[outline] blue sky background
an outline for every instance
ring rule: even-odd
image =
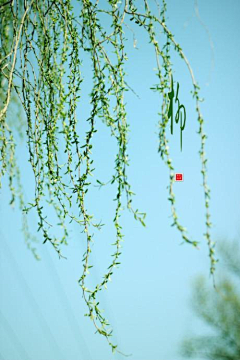
[[[191,94],[191,82],[186,67],[177,56],[173,54],[174,79],[180,83],[180,100],[185,106],[187,113],[186,128],[183,133],[183,153],[180,152],[179,130],[176,125],[170,143],[176,171],[184,173],[184,182],[175,184],[175,191],[180,219],[193,238],[201,241],[200,251],[181,243],[180,235],[171,225],[170,206],[167,200],[168,171],[157,153],[158,143],[157,130],[159,103],[158,95],[149,89],[156,81],[153,51],[143,30],[135,27],[138,50],[133,47],[132,33],[126,29],[129,40],[127,47],[129,59],[127,65],[128,83],[138,94],[140,99],[129,91],[126,96],[128,119],[130,124],[129,143],[130,166],[128,170],[130,182],[135,193],[134,202],[135,207],[147,213],[146,228],[137,223],[127,211],[121,216],[125,236],[120,268],[116,270],[107,291],[102,291],[100,298],[102,307],[114,330],[114,340],[123,352],[132,354],[131,360],[180,360],[179,345],[186,336],[206,331],[206,327],[196,320],[189,306],[192,280],[200,272],[209,278],[209,265],[208,252],[202,235],[204,231],[204,208],[200,169],[198,125]],[[76,225],[71,227],[69,244],[63,251],[68,260],[59,260],[49,244],[42,245],[40,240],[38,252],[43,260],[37,262],[25,246],[21,229],[21,217],[17,208],[13,211],[9,206],[10,195],[5,181],[1,191],[0,214],[1,259],[0,302],[0,360],[99,360],[122,359],[120,354],[112,354],[105,339],[95,334],[93,325],[84,315],[86,308],[77,282],[82,272],[82,255],[85,249],[85,238]],[[201,105],[208,137],[206,148],[209,164],[208,178],[211,191],[212,234],[214,239],[224,238],[229,239],[239,236],[240,169],[239,164],[240,145],[239,86],[240,75],[239,68],[240,59],[239,28],[240,3],[236,0],[206,0],[199,2],[199,13],[211,36],[214,47],[214,57],[211,49],[208,34],[194,12],[194,0],[180,1],[168,0],[168,26],[183,49],[191,64],[205,100]],[[114,242],[113,216],[115,187],[109,186],[98,190],[95,186],[88,200],[88,207],[93,214],[106,225],[100,233],[96,233],[92,261],[95,265],[92,272],[93,284],[101,278],[109,264],[113,250],[110,244]],[[105,125],[99,122],[93,149],[96,170],[93,185],[96,178],[107,182],[113,174],[116,145]],[[22,143],[18,149],[18,157],[21,165],[27,200],[31,201],[33,193],[33,178],[28,160],[26,144]],[[86,103],[91,84],[86,67],[83,98]],[[36,224],[36,215],[30,214],[30,221],[33,231]],[[85,106],[82,121],[89,107]]]

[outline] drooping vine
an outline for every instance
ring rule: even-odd
[[[145,213],[141,213],[133,208],[133,193],[128,179],[127,168],[129,164],[127,147],[129,126],[125,101],[126,90],[132,90],[126,81],[125,64],[128,58],[125,49],[127,40],[125,30],[129,28],[128,22],[131,21],[148,33],[149,39],[155,51],[157,83],[151,89],[159,93],[161,104],[159,126],[159,153],[169,172],[168,198],[170,203],[173,221],[172,225],[176,227],[184,241],[196,247],[199,242],[190,238],[185,227],[181,224],[176,208],[176,198],[174,192],[174,168],[170,153],[168,136],[169,116],[169,96],[172,78],[171,49],[175,50],[185,63],[191,78],[199,128],[201,169],[205,202],[205,219],[206,231],[204,235],[207,241],[211,263],[209,272],[214,273],[216,260],[214,256],[214,245],[210,235],[211,225],[209,207],[210,192],[207,182],[207,160],[205,152],[206,135],[203,128],[204,121],[200,109],[199,87],[189,63],[181,48],[166,25],[166,0],[158,4],[158,11],[151,9],[147,0],[143,0],[140,7],[138,2],[133,0],[128,1],[108,0],[104,2],[85,0],[31,0],[0,0],[0,39],[1,43],[0,58],[0,99],[1,103],[0,116],[0,159],[1,163],[0,180],[7,173],[12,196],[11,203],[17,198],[24,217],[23,226],[27,244],[38,258],[36,251],[31,242],[31,237],[27,222],[27,213],[35,208],[38,218],[38,230],[42,233],[43,243],[49,242],[62,258],[62,245],[68,242],[68,222],[76,222],[86,237],[86,249],[83,255],[83,273],[78,281],[88,310],[86,315],[90,317],[98,333],[106,338],[113,351],[118,347],[111,342],[112,329],[100,310],[98,296],[100,291],[107,286],[116,267],[120,266],[121,244],[124,236],[121,221],[121,215],[125,203],[135,219],[145,226]],[[94,137],[100,120],[109,128],[111,136],[116,140],[117,150],[113,174],[109,183],[116,187],[115,208],[113,219],[116,235],[112,260],[99,284],[92,288],[87,287],[87,279],[91,270],[91,256],[94,228],[100,229],[103,225],[97,222],[87,207],[88,190],[91,190],[94,168],[92,152],[94,148]],[[29,158],[35,182],[33,200],[25,205],[16,154],[18,126],[11,119],[10,110],[19,104],[23,108]],[[88,55],[92,73],[90,99],[91,110],[89,115],[85,120],[87,127],[85,134],[79,125],[80,119],[78,108],[82,106],[82,88],[84,70],[83,53]],[[51,208],[55,214],[55,223],[49,222],[46,209]],[[105,24],[105,20],[110,27],[110,32]],[[97,179],[98,185],[103,186],[101,181]],[[139,11],[143,4],[144,12]]]

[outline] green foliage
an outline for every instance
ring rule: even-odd
[[[1,105],[0,114],[0,178],[7,173],[14,203],[16,195],[20,200],[20,206],[26,216],[30,210],[35,209],[38,216],[38,231],[42,233],[43,243],[49,242],[62,258],[62,245],[68,243],[68,222],[76,222],[86,237],[86,250],[83,256],[83,272],[79,282],[88,310],[87,316],[92,320],[97,332],[105,337],[114,351],[116,347],[111,341],[112,330],[99,307],[98,294],[108,284],[115,269],[120,264],[121,244],[124,237],[120,220],[124,201],[136,220],[145,226],[145,215],[132,207],[133,194],[127,175],[127,168],[129,164],[127,150],[129,126],[124,96],[129,87],[126,82],[125,65],[127,58],[125,47],[126,40],[124,31],[127,21],[131,21],[148,33],[149,40],[155,50],[157,84],[151,88],[159,93],[161,104],[159,115],[159,152],[168,169],[169,175],[168,198],[170,203],[173,220],[172,226],[177,228],[184,242],[197,246],[198,242],[190,238],[180,221],[176,209],[176,199],[173,191],[174,183],[174,166],[171,158],[167,133],[169,100],[168,95],[171,86],[172,68],[170,57],[171,47],[178,53],[186,65],[192,80],[194,98],[199,126],[201,161],[206,214],[206,229],[205,236],[208,243],[212,275],[215,269],[214,246],[210,236],[211,225],[209,207],[210,190],[207,185],[205,145],[206,135],[203,129],[203,120],[199,105],[200,99],[198,86],[189,63],[181,48],[166,25],[166,1],[163,0],[158,16],[151,10],[147,0],[143,1],[144,11],[139,13],[137,1],[127,1],[109,0],[104,3],[98,1],[76,0],[77,16],[71,0],[48,1],[44,0],[19,0],[7,2],[0,0],[1,21],[0,26],[1,47],[0,58]],[[95,222],[93,215],[86,208],[87,191],[91,189],[91,178],[95,175],[92,154],[96,130],[96,123],[100,118],[108,128],[118,144],[113,175],[110,183],[116,187],[115,208],[113,219],[116,232],[115,248],[111,262],[101,282],[91,289],[87,287],[86,280],[92,266],[90,262],[94,228],[100,229],[102,225]],[[31,202],[25,207],[15,153],[16,141],[13,123],[9,119],[9,109],[15,93],[25,111],[26,127],[26,139],[28,147],[29,159],[35,179],[35,196]],[[89,55],[92,72],[90,100],[91,110],[86,122],[88,129],[83,143],[80,137],[79,119],[77,111],[81,96],[84,69],[81,58],[84,52]],[[59,238],[47,219],[46,205],[53,208],[58,218],[58,226],[63,231]],[[30,238],[25,216],[24,225],[28,246],[31,247]],[[163,44],[158,43],[158,36],[161,32]],[[103,15],[107,18],[106,23],[101,20]],[[99,187],[105,185],[98,179]],[[77,211],[73,211],[77,204]]]
[[[212,335],[198,336],[185,340],[182,346],[182,351],[185,356],[193,358],[199,356],[207,359],[222,360],[226,359],[231,360],[238,360],[240,357],[240,293],[239,289],[240,279],[240,249],[239,242],[234,242],[230,245],[223,241],[220,251],[221,257],[223,261],[223,271],[224,275],[220,278],[219,282],[215,290],[207,287],[205,278],[200,277],[196,280],[194,287],[192,303],[194,310],[198,317],[204,321],[212,329]]]

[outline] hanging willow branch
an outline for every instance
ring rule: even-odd
[[[203,129],[203,118],[200,111],[199,88],[189,63],[181,48],[166,25],[166,4],[165,0],[158,6],[159,12],[157,16],[150,9],[148,2],[144,0],[140,6],[134,0],[122,2],[115,0],[109,0],[104,2],[85,0],[79,0],[74,3],[70,0],[16,0],[5,2],[0,0],[0,25],[1,46],[0,55],[0,99],[1,103],[0,116],[0,155],[1,163],[0,178],[7,173],[12,196],[11,205],[18,196],[20,208],[24,213],[23,226],[27,244],[37,257],[35,250],[32,246],[26,216],[31,209],[36,209],[38,216],[38,230],[42,233],[43,243],[50,242],[60,258],[62,245],[67,243],[68,235],[67,223],[74,221],[79,225],[86,237],[86,250],[83,256],[83,272],[79,282],[88,310],[86,315],[90,317],[97,331],[106,338],[113,351],[118,347],[111,342],[112,330],[99,307],[98,294],[108,284],[115,268],[120,264],[119,259],[123,234],[120,219],[123,208],[122,202],[126,199],[128,209],[133,213],[135,219],[144,226],[145,215],[132,207],[132,192],[127,173],[129,163],[127,151],[129,125],[127,121],[127,113],[124,99],[125,93],[130,87],[126,83],[125,65],[127,58],[125,47],[126,41],[124,28],[129,28],[127,21],[132,21],[148,33],[150,42],[155,50],[158,83],[151,89],[158,92],[161,100],[159,127],[159,152],[169,171],[169,197],[174,226],[178,229],[184,242],[197,246],[198,242],[190,239],[185,228],[180,222],[176,209],[176,199],[173,191],[174,183],[174,169],[170,154],[167,127],[169,123],[169,94],[171,86],[172,66],[170,59],[171,48],[177,52],[185,63],[191,77],[199,127],[201,161],[206,214],[206,229],[205,236],[208,244],[211,263],[210,271],[212,275],[215,269],[214,246],[210,236],[211,226],[209,208],[210,191],[207,184],[205,145],[206,135]],[[110,182],[116,186],[115,209],[113,220],[116,232],[115,249],[106,273],[101,282],[90,290],[86,283],[91,268],[90,261],[94,228],[101,229],[102,223],[96,223],[86,206],[87,191],[92,188],[90,178],[94,173],[92,154],[96,124],[100,118],[108,128],[116,141],[117,151],[113,176]],[[15,155],[16,137],[14,126],[7,115],[15,96],[19,99],[26,116],[26,131],[29,157],[35,180],[35,195],[33,201],[25,206],[19,171]],[[84,67],[81,58],[84,51],[89,54],[92,71],[92,89],[90,94],[91,110],[86,122],[88,127],[84,143],[80,138],[79,119],[77,113],[77,107],[81,97]],[[54,236],[53,225],[47,220],[46,205],[51,206],[54,210],[58,219],[58,225],[62,232],[61,236]],[[111,32],[106,31],[101,15],[107,16],[111,27]],[[163,40],[163,45],[158,43],[159,33]],[[144,12],[138,11],[144,5]]]

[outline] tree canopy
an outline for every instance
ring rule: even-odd
[[[219,248],[221,270],[221,274],[217,283],[216,289],[209,289],[204,278],[200,276],[195,282],[193,291],[192,304],[195,313],[209,328],[209,335],[203,335],[190,338],[185,340],[182,347],[182,351],[185,356],[193,358],[198,357],[214,360],[238,360],[240,357],[240,290],[240,251],[239,240],[231,243],[224,241]]]

